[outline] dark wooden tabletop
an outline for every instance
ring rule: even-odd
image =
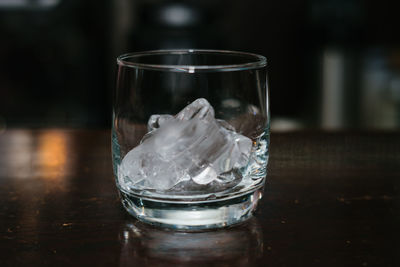
[[[55,129],[51,130],[8,130],[0,134],[0,266],[72,266],[87,264],[93,266],[340,266],[400,266],[400,230],[399,190],[400,184],[400,133],[367,132],[349,133],[304,132],[280,134],[272,134],[268,180],[264,196],[255,217],[246,223],[235,227],[215,231],[191,233],[167,231],[143,225],[124,211],[120,203],[112,174],[109,131],[68,130]]]

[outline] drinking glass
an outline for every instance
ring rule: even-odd
[[[116,183],[123,205],[128,212],[143,222],[175,229],[194,230],[224,227],[241,222],[251,217],[262,194],[267,172],[269,137],[269,94],[267,81],[266,60],[263,56],[243,52],[189,49],[191,50],[163,50],[124,54],[117,58],[117,81],[113,102],[112,151],[113,166]]]

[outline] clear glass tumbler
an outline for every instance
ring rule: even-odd
[[[118,72],[113,105],[112,150],[114,172],[117,186],[124,206],[128,212],[143,222],[176,229],[194,230],[223,227],[241,222],[251,217],[262,194],[267,171],[269,136],[269,96],[265,57],[259,55],[241,52],[208,50],[193,50],[161,50],[121,55],[117,60]]]

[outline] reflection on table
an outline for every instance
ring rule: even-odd
[[[253,218],[248,221],[240,225],[216,231],[198,232],[181,232],[161,229],[146,225],[137,221],[123,225],[121,229],[119,238],[121,243],[120,266],[132,266],[139,261],[152,266],[162,263],[165,265],[172,265],[178,262],[184,266],[205,264],[229,266],[246,266],[262,256],[263,248],[263,242],[262,231],[256,219]]]

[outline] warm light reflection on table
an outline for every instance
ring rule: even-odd
[[[34,164],[38,165],[38,171],[42,176],[44,178],[50,180],[56,180],[63,179],[65,174],[68,173],[68,169],[70,165],[69,159],[67,158],[68,152],[68,140],[66,135],[61,131],[52,130],[41,133],[37,138],[38,145],[37,146],[37,154],[35,158]]]
[[[65,177],[73,171],[74,165],[74,161],[69,156],[69,148],[71,144],[71,140],[65,131],[57,130],[48,130],[35,132],[21,131],[17,130],[12,132],[12,134],[6,132],[2,134],[0,141],[1,151],[5,157],[5,161],[0,164],[0,170],[3,175],[11,176],[16,178],[50,180],[54,182],[61,182]],[[9,139],[5,143],[6,138]]]
[[[49,197],[57,196],[63,196],[67,190],[68,173],[70,173],[73,161],[69,156],[71,156],[69,148],[71,141],[67,134],[60,130],[52,130],[30,131],[17,130],[10,132],[6,131],[0,135],[0,153],[5,156],[5,163],[0,165],[0,170],[3,177],[14,177],[11,181],[10,186],[4,193],[8,195],[18,207],[15,213],[8,215],[15,219],[15,226],[7,230],[10,232],[16,231],[18,236],[20,235],[19,231],[39,231],[38,224],[41,217],[46,215],[47,211],[42,207]],[[23,240],[30,246],[34,246],[40,242],[40,236],[34,235],[27,235]],[[17,194],[22,189],[24,190],[24,194]],[[62,212],[61,208],[55,212]]]

